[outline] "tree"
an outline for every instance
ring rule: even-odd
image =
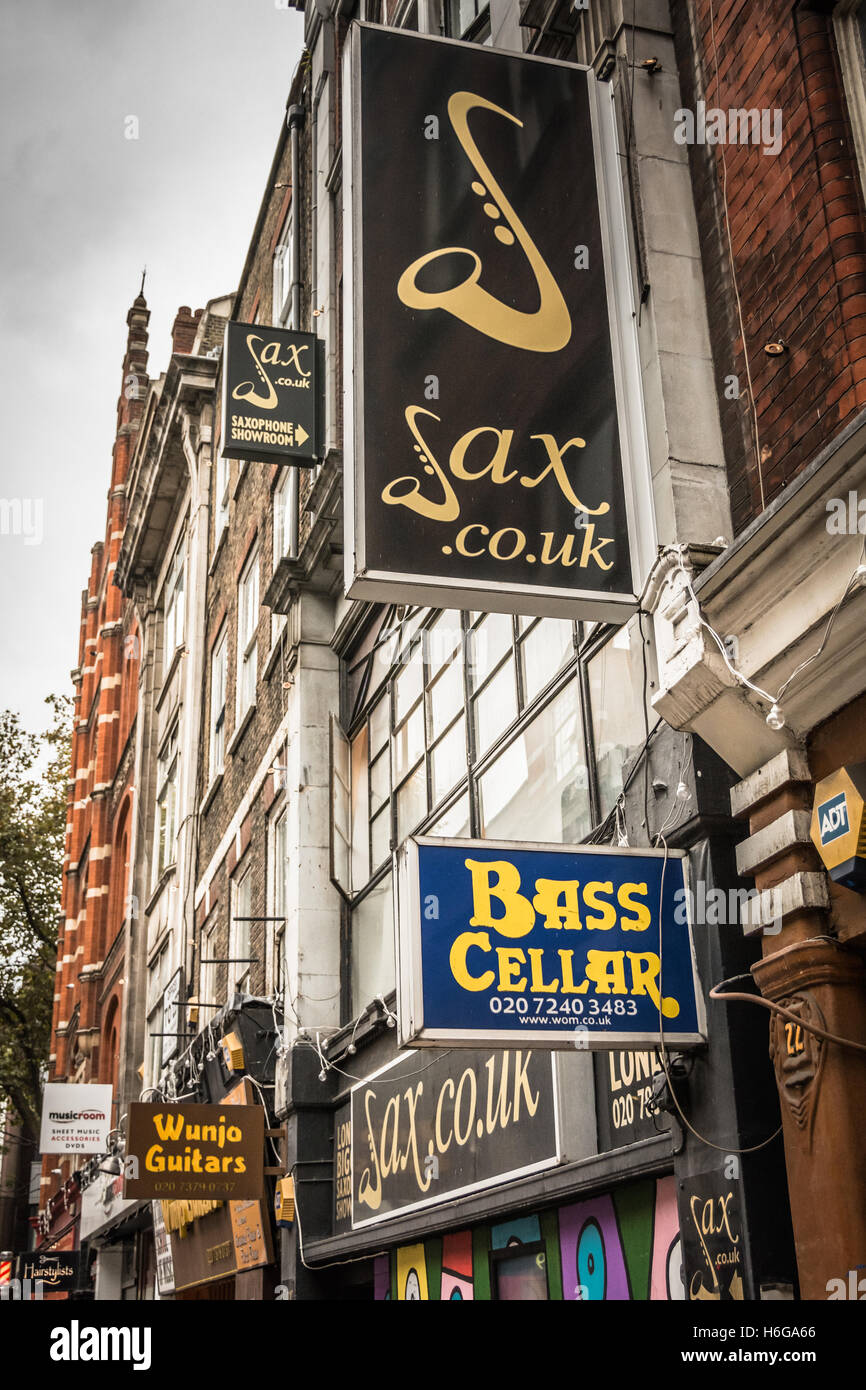
[[[48,1059],[57,949],[67,803],[71,726],[71,700],[54,695],[46,700],[53,713],[52,727],[40,737],[23,730],[18,714],[8,710],[0,712],[0,1108],[5,1101],[21,1122],[25,1137],[39,1138],[42,1080]]]

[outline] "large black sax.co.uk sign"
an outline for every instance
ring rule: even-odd
[[[345,265],[352,278],[345,335],[346,583],[351,597],[410,600],[456,607],[561,614],[622,622],[633,610],[652,552],[652,508],[623,210],[609,94],[586,68],[356,23],[347,49]]]
[[[223,360],[223,439],[221,450],[227,457],[313,464],[318,451],[317,338],[312,334],[245,323],[227,322]]]
[[[549,1054],[520,1049],[483,1053],[449,1050],[422,1061],[417,1053],[406,1054],[351,1089],[351,1216],[353,1228],[373,1223],[554,1165],[560,1159],[553,1065]]]

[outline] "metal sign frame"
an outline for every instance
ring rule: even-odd
[[[360,31],[383,27],[355,22],[351,25],[344,53],[343,151],[344,224],[344,465],[345,589],[348,597],[500,612],[578,618],[624,624],[637,610],[641,588],[657,554],[650,462],[644,410],[631,253],[621,178],[612,89],[598,82],[592,68],[559,60],[404,31],[414,40],[478,51],[481,63],[489,53],[526,63],[542,63],[585,73],[588,91],[620,449],[620,462],[633,589],[629,593],[468,579],[369,568],[364,510],[368,486],[365,474],[364,370],[363,317],[372,307],[359,305],[363,283],[363,263],[361,150],[364,138],[360,98]]]
[[[570,857],[653,858],[681,865],[686,919],[682,929],[687,933],[697,1031],[679,1031],[673,1023],[664,1027],[665,1046],[677,1050],[699,1047],[706,1043],[706,1012],[695,953],[687,854],[685,850],[597,846],[571,846],[538,842],[455,839],[410,835],[393,855],[393,900],[397,994],[398,1043],[405,1047],[494,1047],[519,1046],[523,1048],[596,1051],[652,1049],[659,1046],[659,1030],[626,1032],[599,1028],[594,1030],[578,1023],[572,1028],[548,1026],[544,1032],[544,1016],[539,1016],[538,1026],[497,1030],[473,1026],[460,1027],[428,1026],[424,1016],[424,983],[422,949],[422,910],[418,847],[453,848],[470,853],[500,851],[506,854],[519,852],[558,853]],[[662,944],[662,979],[664,971],[664,953]]]

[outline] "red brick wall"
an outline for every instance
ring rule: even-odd
[[[741,531],[866,404],[866,216],[830,16],[781,0],[696,0],[695,6],[673,5],[685,105],[693,109],[698,98],[717,108],[779,108],[782,113],[782,149],[775,157],[750,144],[690,147],[729,474],[735,531]],[[725,164],[730,235],[753,386],[762,462],[759,466],[723,211]],[[733,402],[723,398],[725,376],[738,375],[741,395]],[[788,348],[781,356],[767,356],[763,345],[782,339]]]

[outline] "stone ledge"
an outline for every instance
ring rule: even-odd
[[[810,833],[810,813],[805,810],[789,810],[768,825],[739,844],[736,849],[737,872],[742,876],[753,876],[758,869],[768,864],[796,846],[811,844]]]
[[[766,929],[772,926],[777,932],[786,917],[798,912],[824,910],[829,909],[829,897],[826,876],[823,872],[798,872],[777,886],[761,891],[744,905],[742,925],[744,935],[751,936],[759,933],[774,934]]]
[[[805,751],[795,747],[787,747],[732,788],[730,793],[732,816],[741,818],[762,802],[792,783],[803,783],[812,780]]]

